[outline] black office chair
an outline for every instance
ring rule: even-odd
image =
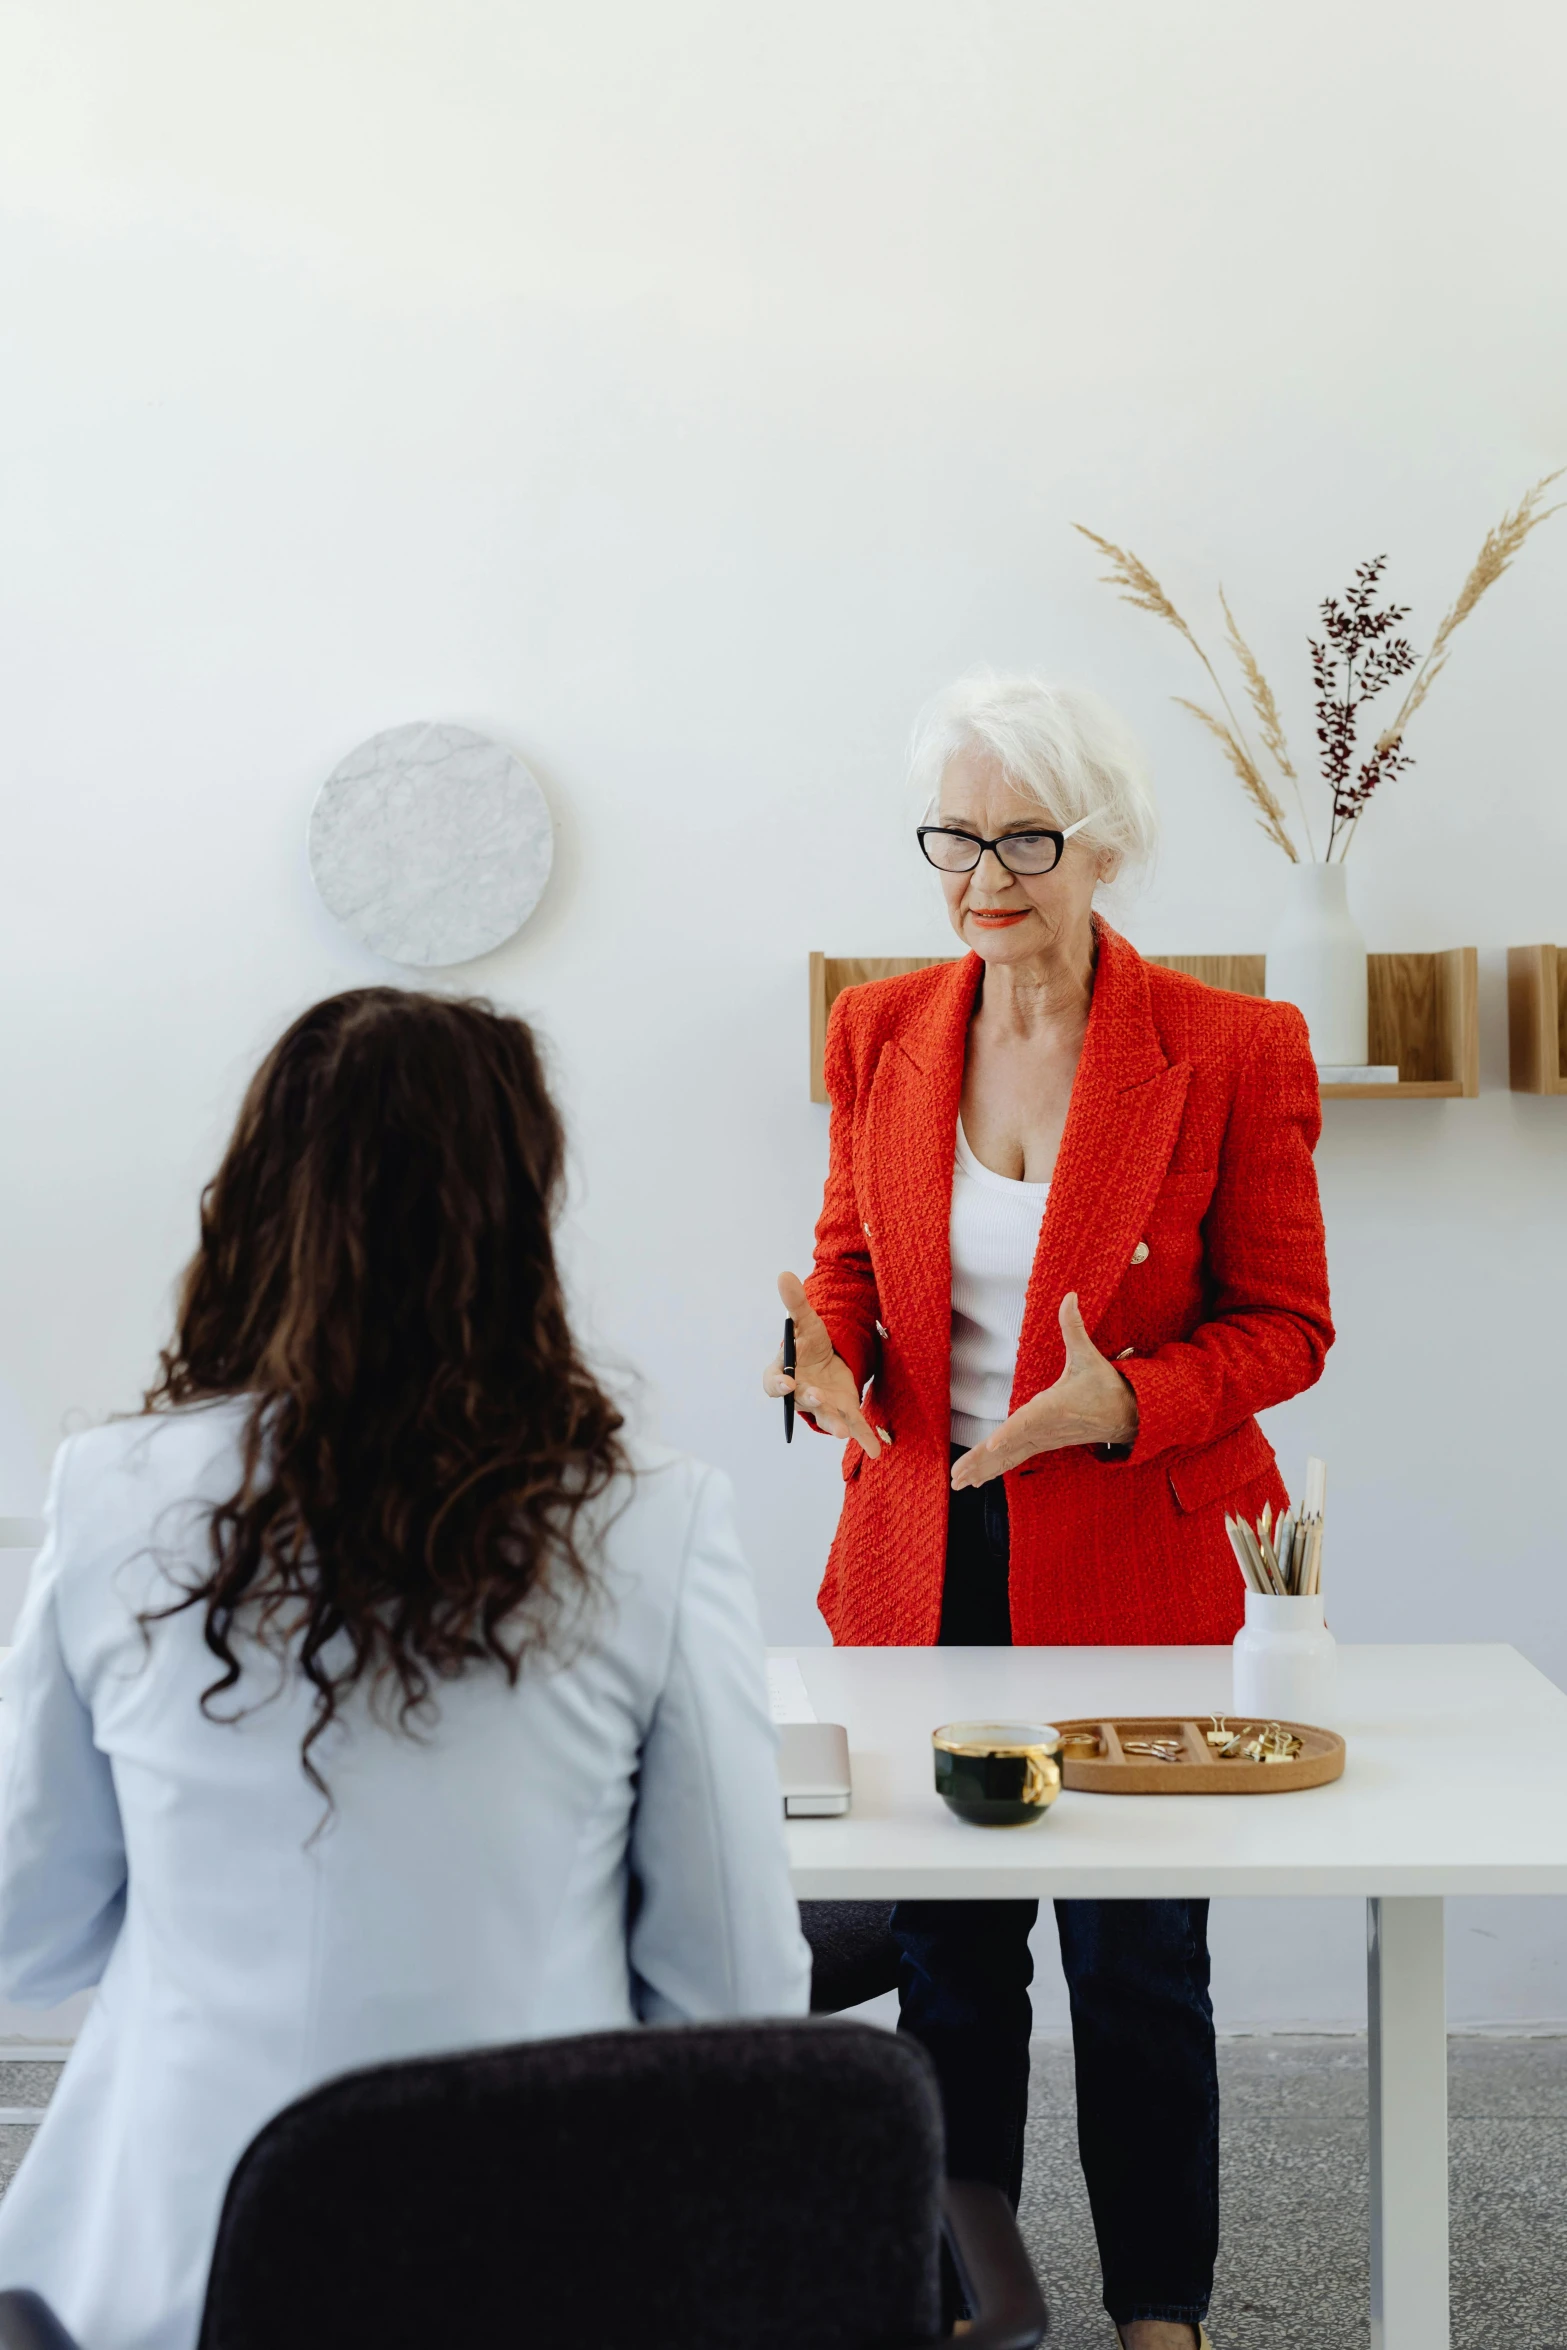
[[[490,2350],[541,2343],[596,2350],[912,2350],[939,2335],[938,2253],[943,2229],[976,2317],[965,2350],[1034,2350],[1047,2329],[1046,2310],[1004,2197],[990,2186],[942,2183],[942,2121],[928,2059],[911,2043],[867,2026],[781,2022],[611,2032],[376,2068],[326,2084],[268,2122],[239,2162],[224,2199],[198,2350]],[[0,2293],[2,2350],[77,2350],[35,2294]]]
[[[838,2013],[897,1988],[899,1953],[889,1931],[891,1903],[825,1901],[799,1903],[802,1930],[812,1953],[811,2009],[816,2013]]]

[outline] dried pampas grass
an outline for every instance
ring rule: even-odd
[[[1456,601],[1444,617],[1392,723],[1378,739],[1377,749],[1384,750],[1398,744],[1410,718],[1423,702],[1447,661],[1449,640],[1485,594],[1505,573],[1533,530],[1566,504],[1566,500],[1541,510],[1540,502],[1547,490],[1567,472],[1562,467],[1540,479],[1488,534]]]
[[[1294,786],[1310,858],[1315,856],[1314,844],[1299,778],[1291,760],[1274,694],[1252,651],[1239,630],[1221,585],[1218,596],[1226,620],[1227,640],[1244,677],[1263,743],[1281,772]]]
[[[1173,696],[1177,704],[1191,712],[1220,743],[1243,788],[1257,809],[1259,826],[1295,862],[1300,860],[1286,827],[1286,812],[1269,787],[1259,768],[1231,727],[1208,710],[1180,696]]]
[[[1222,703],[1228,722],[1181,696],[1171,697],[1195,716],[1218,741],[1258,814],[1259,825],[1294,863],[1300,860],[1287,828],[1287,814],[1265,777],[1213,666],[1197,638],[1150,570],[1134,552],[1120,547],[1077,523],[1072,526],[1101,552],[1111,568],[1101,576],[1130,604],[1165,620],[1184,638],[1207,672]],[[1256,708],[1259,687],[1270,719],[1263,723],[1263,739],[1273,751],[1273,739],[1282,744],[1282,733],[1273,696],[1248,650],[1241,663]],[[1230,620],[1232,646],[1241,642]],[[1294,772],[1285,759],[1281,764],[1292,780]]]
[[[1116,587],[1123,600],[1164,619],[1184,637],[1211,671],[1193,633],[1149,569],[1132,551],[1121,548],[1082,525],[1074,524],[1073,528],[1093,544],[1110,564],[1110,570],[1103,576],[1106,583]]]

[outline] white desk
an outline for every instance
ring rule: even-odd
[[[1118,1713],[1207,1712],[1230,1701],[1228,1649],[791,1649],[819,1718],[847,1725],[855,1794],[848,1818],[792,1821],[787,1828],[795,1893],[806,1899],[1364,1895],[1368,1905],[1372,2350],[1445,2350],[1449,2342],[1444,1895],[1567,1893],[1567,1697],[1509,1646],[1495,1645],[1344,1648],[1337,1721],[1349,1745],[1345,1777],[1322,1789],[1269,1797],[1108,1797],[1064,1792],[1042,1823],[1011,1831],[978,1829],[954,1819],[933,1792],[930,1730],[963,1717],[1044,1720]]]

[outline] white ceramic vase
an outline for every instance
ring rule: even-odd
[[[1247,1591],[1246,1622],[1233,1643],[1233,1716],[1254,1721],[1291,1721],[1329,1728],[1335,1726],[1337,1644],[1325,1625],[1322,1596],[1277,1596]]]
[[[1294,1003],[1307,1019],[1313,1057],[1320,1064],[1360,1068],[1368,1063],[1368,1008],[1366,946],[1348,908],[1344,865],[1303,862],[1290,866],[1281,914],[1267,945],[1266,991],[1269,998]]]

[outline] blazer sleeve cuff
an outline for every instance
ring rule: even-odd
[[[841,1326],[837,1327],[823,1315],[836,1354],[851,1369],[862,1400],[878,1366],[878,1342],[859,1333],[846,1332]],[[797,1407],[797,1415],[816,1433],[822,1432],[816,1419],[802,1407]]]
[[[823,1313],[822,1317],[832,1341],[835,1353],[850,1368],[861,1395],[879,1367],[879,1342],[873,1331],[862,1326],[846,1325],[842,1319],[834,1320],[830,1314]]]
[[[1163,1453],[1194,1441],[1183,1421],[1188,1417],[1189,1405],[1183,1408],[1182,1390],[1185,1384],[1177,1370],[1152,1358],[1118,1361],[1114,1367],[1132,1388],[1138,1403],[1139,1420],[1136,1436],[1130,1445],[1107,1445],[1094,1447],[1096,1457],[1111,1464],[1139,1465]]]

